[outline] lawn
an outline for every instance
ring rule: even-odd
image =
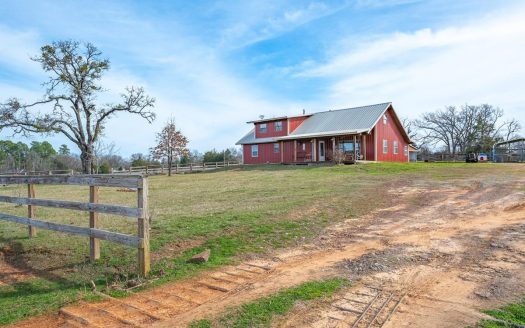
[[[214,319],[204,319],[190,323],[189,328],[196,328],[227,327],[238,328],[263,327],[269,327],[274,317],[278,315],[284,315],[290,311],[298,301],[306,302],[325,297],[329,297],[342,288],[349,285],[349,280],[334,278],[329,280],[307,282],[295,287],[283,290],[275,294],[243,305],[232,309],[218,318]]]
[[[494,320],[484,320],[479,323],[478,326],[484,328],[509,327],[521,327],[525,326],[525,295],[521,300],[515,303],[507,305],[496,310],[487,310],[483,312],[487,314],[494,318]]]
[[[482,173],[513,169],[500,165],[487,164],[473,165],[459,163],[455,164],[407,163],[401,164],[384,163],[348,166],[306,167],[267,166],[246,167],[215,172],[181,175],[171,177],[157,176],[150,178],[150,210],[152,217],[151,237],[152,257],[152,286],[187,277],[201,271],[237,261],[252,254],[262,253],[307,242],[330,223],[357,217],[370,211],[390,204],[395,195],[388,191],[415,179],[438,181],[459,180]],[[95,265],[88,262],[88,239],[40,229],[36,238],[27,239],[27,227],[0,221],[0,256],[13,267],[29,272],[30,278],[0,286],[0,325],[54,310],[67,303],[93,297],[89,291],[90,281],[94,281],[101,290],[114,282],[121,283],[136,276],[136,249],[101,241],[101,258]],[[87,201],[88,187],[36,186],[37,197],[42,198]],[[88,213],[38,207],[36,217],[54,222],[88,226]],[[132,219],[101,214],[101,228],[131,234],[136,234],[136,222]],[[128,205],[134,205],[136,201],[135,193],[118,192],[115,188],[101,188],[100,202]],[[208,263],[201,265],[186,263],[187,258],[206,248],[211,249],[212,255]],[[0,194],[25,197],[25,186],[0,186]],[[0,204],[0,211],[25,216],[27,209],[9,204]],[[119,292],[108,290],[115,296],[120,296]]]

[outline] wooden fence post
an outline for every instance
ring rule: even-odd
[[[100,258],[100,243],[99,239],[90,236],[90,261],[93,262]],[[98,203],[99,197],[99,186],[90,186],[90,195],[89,199],[90,203]],[[98,212],[90,211],[90,215],[89,226],[91,228],[97,229],[98,227],[99,216]]]
[[[190,164],[190,171],[191,173],[193,171],[193,167],[191,162]]]
[[[28,184],[28,198],[35,198],[35,189],[33,184]],[[36,207],[33,205],[28,205],[28,218],[34,218],[35,216],[35,211]],[[29,237],[31,238],[36,236],[37,234],[36,228],[30,225],[29,224],[28,229]]]
[[[138,193],[138,208],[142,208],[142,215],[138,219],[138,238],[142,239],[142,241],[139,245],[138,252],[139,270],[139,274],[143,276],[147,276],[150,270],[150,258],[149,235],[149,226],[148,203],[148,182],[147,178],[142,178],[142,187],[137,189]]]

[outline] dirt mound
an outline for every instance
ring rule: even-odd
[[[430,262],[432,257],[430,253],[414,251],[402,246],[396,246],[396,247],[385,249],[386,250],[375,251],[365,254],[355,259],[348,259],[339,264],[338,268],[350,272],[355,277],[366,275],[378,272],[389,272],[405,266],[417,264],[425,264]]]

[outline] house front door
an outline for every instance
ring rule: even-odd
[[[319,161],[325,161],[325,141],[319,141]]]

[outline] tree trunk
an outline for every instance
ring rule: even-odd
[[[172,161],[171,157],[172,156],[168,157],[168,176],[171,176],[172,168]]]
[[[80,157],[82,165],[82,170],[83,174],[91,174],[94,172],[93,161],[94,158],[92,150],[90,153],[89,149],[82,149]]]

